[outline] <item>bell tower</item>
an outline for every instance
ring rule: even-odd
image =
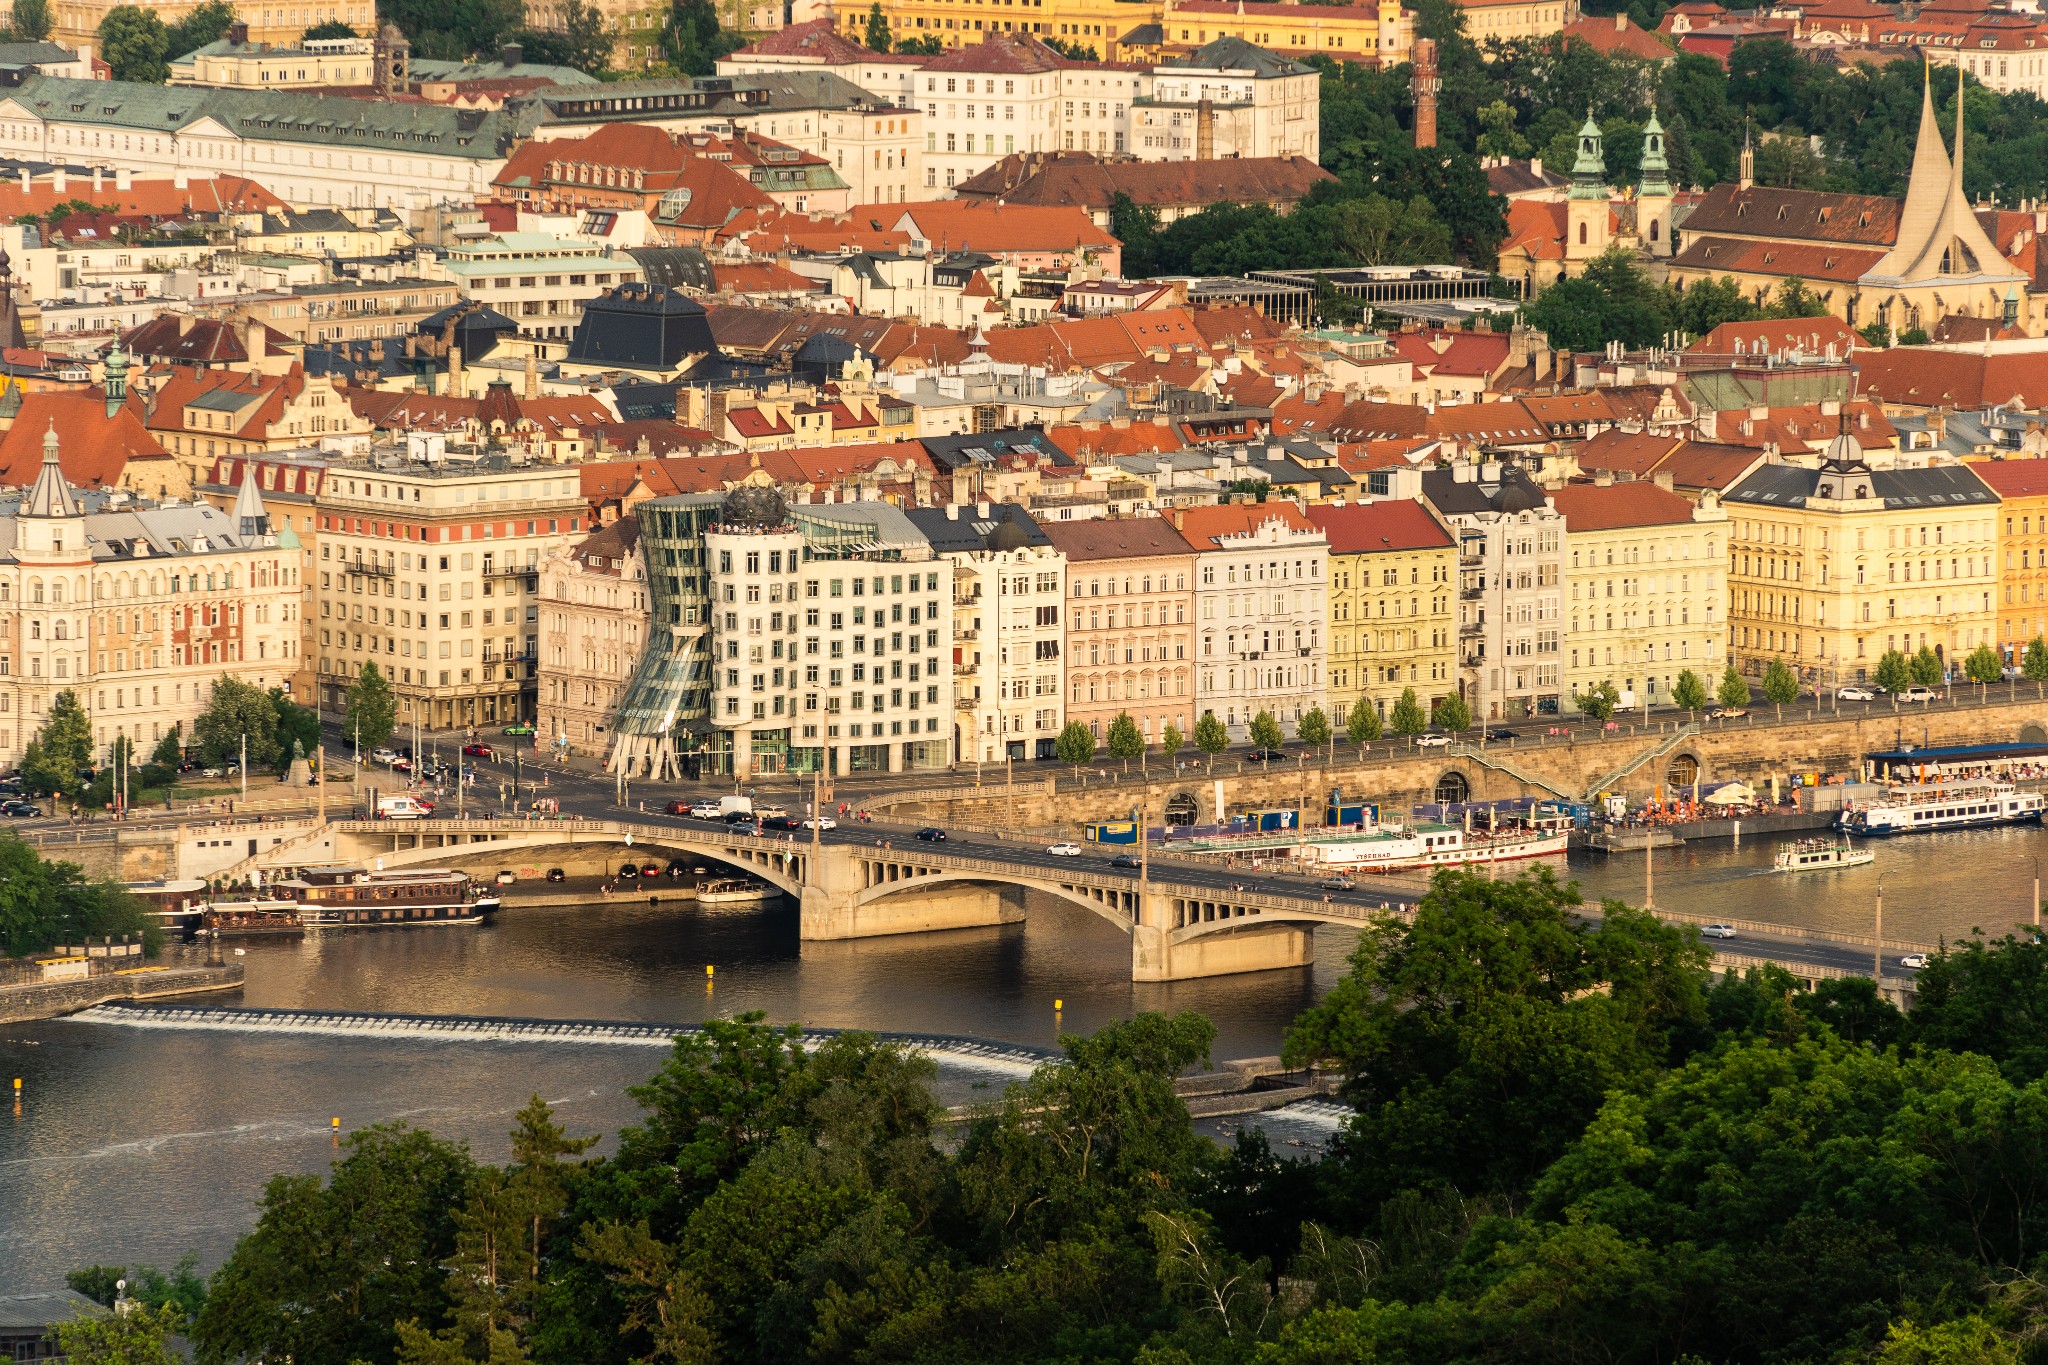
[[[1567,201],[1567,238],[1563,248],[1566,262],[1586,262],[1604,253],[1610,244],[1611,191],[1607,183],[1601,131],[1590,111],[1578,135],[1578,144]]]

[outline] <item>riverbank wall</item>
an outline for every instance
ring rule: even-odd
[[[55,1017],[111,1003],[144,1001],[234,989],[244,982],[244,968],[239,962],[218,966],[145,966],[77,980],[53,981],[0,987],[0,1024]]]

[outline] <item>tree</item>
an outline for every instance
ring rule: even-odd
[[[1706,689],[1700,678],[1690,668],[1682,671],[1674,684],[1673,697],[1675,703],[1691,712],[1697,712],[1705,707],[1709,699]]]
[[[1312,750],[1332,743],[1333,730],[1328,718],[1320,707],[1315,706],[1301,716],[1297,723],[1297,739]]]
[[[12,834],[0,834],[0,954],[19,957],[62,945],[80,945],[89,938],[126,937],[142,942],[146,954],[154,956],[162,946],[162,929],[144,904],[118,883],[88,880],[76,864],[45,860],[39,852]]]
[[[1765,698],[1779,708],[1779,714],[1782,718],[1782,706],[1799,700],[1800,686],[1797,677],[1781,658],[1773,658],[1767,667],[1762,682]]]
[[[26,790],[33,795],[75,797],[85,786],[84,774],[92,759],[92,726],[76,692],[66,689],[52,698],[50,710],[42,727],[26,747],[20,768]]]
[[[169,1346],[169,1338],[179,1332],[184,1317],[173,1305],[154,1308],[136,1308],[126,1312],[84,1315],[56,1324],[53,1332],[59,1356],[77,1365],[176,1365],[183,1358]]]
[[[1903,692],[1912,683],[1912,673],[1908,659],[1900,650],[1887,650],[1880,658],[1875,671],[1875,680],[1878,686],[1894,696]]]
[[[271,695],[253,685],[223,674],[214,683],[206,710],[195,720],[192,742],[200,761],[208,767],[223,767],[239,761],[246,735],[248,762],[252,768],[275,766],[280,748],[276,737],[277,709]]]
[[[166,30],[166,54],[170,57],[180,57],[223,39],[237,16],[233,5],[224,0],[206,0]]]
[[[1919,685],[1934,688],[1940,687],[1945,680],[1945,671],[1942,661],[1930,646],[1923,645],[1911,660],[1911,673],[1913,682]]]
[[[281,688],[272,688],[269,695],[275,716],[274,732],[277,749],[276,762],[281,773],[293,759],[294,748],[310,759],[317,751],[321,742],[319,715],[315,709],[299,705],[291,700]]]
[[[896,52],[902,55],[935,56],[943,55],[945,50],[943,44],[936,36],[928,35],[899,39],[896,44]]]
[[[146,84],[162,84],[169,75],[166,58],[169,45],[168,30],[155,12],[132,5],[120,5],[109,11],[97,30],[99,54],[111,67],[113,80]]]
[[[1735,708],[1746,706],[1750,700],[1749,686],[1730,664],[1725,670],[1717,689],[1716,697],[1722,707]]]
[[[1610,719],[1620,704],[1620,692],[1612,680],[1604,680],[1593,685],[1583,694],[1574,694],[1572,700],[1576,709],[1593,721],[1603,723]]]
[[[744,44],[745,38],[721,27],[713,0],[672,0],[660,35],[660,43],[666,62],[677,70],[693,76],[713,75],[717,60]]]
[[[12,26],[19,40],[33,42],[47,39],[54,26],[54,16],[49,0],[15,0],[12,11]]]
[[[2048,642],[2038,635],[2026,648],[2022,663],[2022,673],[2027,679],[2037,681],[2048,681]]]
[[[1204,711],[1194,727],[1194,742],[1199,751],[1208,756],[1209,761],[1208,768],[1212,772],[1215,757],[1227,750],[1230,741],[1226,727],[1211,711]]]
[[[1360,696],[1350,709],[1346,719],[1346,736],[1348,741],[1358,748],[1361,761],[1364,755],[1364,746],[1378,739],[1382,732],[1381,722],[1376,708],[1366,696]]]
[[[304,31],[300,42],[355,38],[360,36],[352,26],[339,20],[329,20],[313,26]]]
[[[1168,722],[1163,726],[1160,741],[1162,756],[1169,761],[1175,760],[1178,753],[1187,745],[1187,738],[1175,724]]]
[[[1435,700],[1432,707],[1432,725],[1453,735],[1468,728],[1474,723],[1470,709],[1460,693],[1452,692]]]
[[[1071,721],[1061,731],[1055,742],[1055,753],[1058,758],[1074,767],[1078,777],[1079,767],[1093,760],[1097,747],[1097,740],[1089,727],[1078,721]]]
[[[1048,36],[1040,39],[1047,47],[1072,60],[1093,61],[1097,59],[1096,49],[1091,45],[1072,40]]]
[[[886,54],[891,51],[891,37],[890,26],[878,0],[870,8],[866,21],[865,44],[872,52]]]
[[[346,696],[345,721],[358,748],[358,759],[362,752],[382,745],[392,734],[395,723],[395,705],[389,685],[375,663],[366,661]]]
[[[1428,727],[1427,717],[1413,688],[1409,687],[1404,690],[1392,709],[1389,719],[1391,729],[1394,733],[1407,736],[1414,736],[1423,733]]]
[[[565,66],[591,74],[601,74],[609,67],[613,46],[601,9],[585,0],[568,0],[562,9],[559,28],[541,29],[521,28],[506,36],[522,45],[522,63]]]
[[[180,723],[174,723],[170,730],[159,740],[151,755],[150,763],[174,771],[183,760],[183,750]]]
[[[1278,751],[1285,740],[1276,720],[1269,711],[1261,709],[1249,723],[1248,731],[1251,742],[1261,750]]]
[[[1982,685],[2003,680],[2004,666],[1999,654],[1987,644],[1981,644],[1965,659],[1965,673],[1970,679]]]
[[[1106,737],[1106,745],[1109,755],[1121,763],[1123,772],[1127,773],[1129,759],[1144,756],[1147,747],[1143,735],[1127,711],[1120,711],[1110,724]]]

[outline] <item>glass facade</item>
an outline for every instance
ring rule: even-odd
[[[707,494],[658,498],[637,508],[648,575],[651,619],[646,650],[612,724],[617,737],[610,768],[633,776],[669,780],[700,775],[714,756],[709,718],[711,683],[709,602],[711,591],[709,566],[705,561],[704,535],[724,504],[723,495]]]

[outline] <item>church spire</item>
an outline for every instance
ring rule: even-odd
[[[82,516],[82,510],[73,491],[65,479],[59,461],[59,439],[52,423],[44,438],[42,463],[22,514],[26,516],[52,518]]]
[[[1669,197],[1672,191],[1668,181],[1669,168],[1665,147],[1665,133],[1652,109],[1645,127],[1640,167],[1641,171],[1639,197]]]
[[[1931,89],[1931,70],[1923,71],[1923,102],[1914,158],[1894,246],[1865,278],[1879,281],[1922,282],[1944,277],[2014,278],[2016,273],[1985,234],[1963,192],[1963,109],[1959,71],[1955,155],[1951,160],[1938,126]]]
[[[1611,196],[1606,181],[1601,131],[1589,107],[1586,120],[1578,135],[1578,151],[1572,170],[1572,184],[1568,192],[1568,198],[1606,200]]]

